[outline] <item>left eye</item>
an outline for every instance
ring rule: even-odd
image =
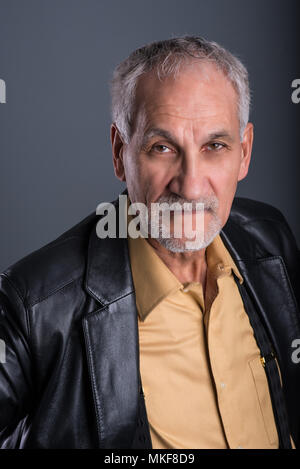
[[[215,143],[212,143],[208,145],[207,144],[207,149],[208,147],[209,151],[213,150],[217,150],[217,151],[223,148],[225,148],[225,145],[217,142],[213,142]]]

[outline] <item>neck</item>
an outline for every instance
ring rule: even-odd
[[[207,266],[205,252],[205,248],[198,251],[178,253],[171,252],[159,244],[154,238],[146,238],[150,245],[154,248],[156,253],[162,260],[181,283],[197,282],[201,283],[203,287],[205,287]]]

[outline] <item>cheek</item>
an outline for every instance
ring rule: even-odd
[[[171,167],[168,169],[167,165],[162,164],[158,166],[157,162],[146,158],[141,155],[140,158],[140,163],[138,173],[139,183],[142,187],[142,191],[146,196],[147,200],[156,200],[162,193],[166,188],[170,180]]]
[[[229,196],[236,187],[237,181],[237,176],[236,171],[230,170],[232,171],[223,171],[219,169],[214,175],[211,180],[214,189],[217,196],[220,197],[226,198],[227,193]]]
[[[215,194],[219,201],[219,215],[224,222],[229,215],[233,199],[236,191],[237,185],[237,181],[239,169],[238,165],[232,165],[231,163],[230,167],[220,167],[218,171],[215,174],[212,184]]]
[[[143,198],[141,197],[142,189],[144,182],[142,178],[141,170],[138,159],[129,149],[124,155],[124,168],[127,188],[130,199],[132,203],[135,202],[143,201]]]
[[[127,185],[131,188],[136,188],[144,184],[145,174],[144,168],[140,156],[135,149],[128,148],[128,149],[124,155],[124,163],[125,173]]]
[[[152,201],[161,194],[159,192],[163,186],[163,181],[164,177],[163,172],[158,169],[157,166],[148,161],[141,155],[135,155],[134,157],[132,153],[125,156],[124,162],[126,181],[128,190],[131,200],[142,202]]]

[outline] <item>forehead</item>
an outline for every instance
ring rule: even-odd
[[[213,120],[224,123],[238,120],[237,105],[237,94],[229,80],[226,77],[216,66],[210,63],[199,63],[184,67],[176,77],[169,76],[159,80],[156,73],[154,71],[141,77],[137,85],[136,100],[136,116],[146,125],[151,121],[164,120],[168,121],[169,119],[174,123],[178,122],[185,123],[189,125],[193,123],[206,123]]]

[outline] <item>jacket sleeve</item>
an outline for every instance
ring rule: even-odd
[[[2,274],[0,277],[0,380],[0,424],[1,448],[3,444],[3,434],[8,435],[16,428],[19,423],[29,412],[33,398],[32,381],[32,359],[29,347],[29,325],[26,308],[23,300],[20,294],[6,275]]]

